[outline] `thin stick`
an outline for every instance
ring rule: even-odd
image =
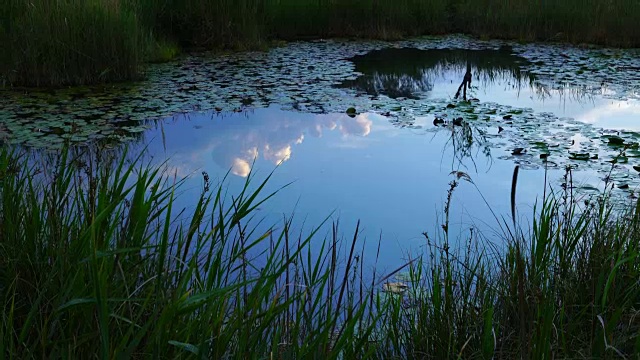
[[[518,176],[519,169],[519,165],[516,165],[514,169],[512,180],[511,193],[511,208],[512,218],[514,226],[514,230],[515,229],[516,223],[515,202],[516,196],[516,188]]]

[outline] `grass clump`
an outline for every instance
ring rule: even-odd
[[[256,208],[272,195],[260,195],[264,182],[253,193],[247,188],[232,198],[226,197],[222,187],[209,189],[209,180],[205,175],[205,189],[190,214],[175,208],[175,198],[180,184],[159,168],[142,165],[140,161],[125,163],[125,156],[112,160],[67,152],[62,155],[34,161],[25,155],[4,150],[0,154],[0,300],[2,308],[0,327],[0,353],[11,358],[59,357],[64,358],[236,358],[285,358],[335,358],[338,353],[354,353],[370,331],[362,321],[373,315],[362,305],[351,301],[351,268],[342,266],[335,260],[341,258],[337,240],[314,245],[322,249],[312,249],[310,236],[294,236],[289,232],[290,222],[259,232],[252,219]],[[351,253],[349,266],[359,266]],[[340,336],[351,340],[340,342]]]
[[[409,36],[454,33],[463,33],[490,38],[503,38],[530,41],[563,41],[633,47],[640,46],[640,3],[634,0],[622,0],[606,2],[595,0],[540,1],[528,0],[311,0],[45,0],[3,0],[0,12],[0,41],[7,49],[0,60],[0,79],[4,86],[61,86],[130,80],[140,77],[139,66],[146,61],[163,61],[175,57],[178,48],[233,49],[263,48],[273,40],[289,40],[325,37],[352,37],[394,39]]]
[[[534,212],[534,220],[530,229],[523,228],[514,221],[513,225],[503,222],[501,244],[497,244],[471,229],[466,246],[453,246],[449,240],[448,211],[452,195],[461,178],[470,182],[470,178],[463,176],[451,182],[442,233],[434,238],[425,233],[428,251],[422,262],[413,265],[409,274],[410,286],[398,300],[394,311],[386,315],[385,323],[400,325],[392,326],[393,336],[387,336],[383,348],[395,350],[389,356],[421,359],[432,356],[438,358],[531,358],[540,359],[563,358],[630,358],[640,353],[640,321],[637,317],[640,304],[640,288],[637,280],[640,273],[640,205],[621,213],[614,213],[606,198],[595,201],[582,201],[573,197],[569,179],[563,193],[550,196]]]
[[[310,0],[304,1],[282,0],[266,0],[267,16],[267,33],[278,38],[291,39],[302,37],[354,37],[389,39],[397,39],[402,37],[429,34],[442,34],[448,32],[447,21],[446,2],[429,0],[371,1],[345,0],[341,1],[331,0]]]
[[[576,202],[569,190],[547,199],[537,210],[530,230],[504,222],[498,244],[472,229],[467,241],[458,246],[449,239],[449,213],[459,180],[473,181],[463,172],[450,184],[441,230],[436,237],[425,234],[425,253],[415,255],[408,264],[382,277],[366,271],[359,243],[359,225],[350,241],[339,238],[336,224],[327,240],[318,239],[317,229],[305,236],[293,233],[293,218],[285,219],[280,226],[258,227],[255,210],[274,194],[261,195],[268,179],[252,188],[248,182],[240,193],[230,197],[203,174],[204,190],[188,212],[175,208],[181,182],[160,168],[103,154],[90,156],[74,151],[34,158],[5,148],[0,153],[0,301],[3,309],[0,326],[0,352],[10,358],[70,357],[279,359],[338,358],[384,359],[467,358],[604,358],[640,354],[640,321],[636,315],[640,306],[640,205],[618,215],[604,201]]]
[[[92,0],[38,0],[34,1],[4,0],[6,7],[0,20],[0,41],[5,47],[6,58],[3,62],[3,74],[5,82],[22,86],[42,87],[85,84],[101,82],[130,80],[138,78],[140,64],[144,60],[143,53],[149,37],[139,23],[136,14],[123,8],[118,1]]]
[[[636,25],[640,19],[640,4],[632,0],[622,0],[607,2],[595,0],[544,1],[518,0],[514,1],[496,0],[453,0],[457,23],[461,31],[487,37],[513,39],[532,41],[561,41],[577,43],[590,43],[629,47],[640,46],[640,31]]]

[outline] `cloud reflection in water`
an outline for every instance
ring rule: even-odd
[[[352,118],[344,114],[315,115],[311,114],[291,114],[272,108],[254,110],[248,114],[236,114],[225,116],[218,116],[211,114],[191,116],[187,119],[181,118],[174,119],[172,128],[164,131],[180,132],[184,134],[173,134],[167,140],[180,142],[169,146],[176,153],[170,155],[177,167],[181,169],[180,173],[188,173],[203,166],[207,153],[220,168],[230,169],[232,174],[243,177],[249,176],[253,163],[261,159],[278,166],[291,158],[297,145],[303,144],[306,137],[321,137],[325,131],[339,131],[346,142],[353,137],[367,137],[371,132],[373,122],[371,118],[374,114],[360,114]],[[192,122],[192,126],[185,126],[186,121]]]

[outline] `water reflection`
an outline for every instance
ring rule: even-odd
[[[416,99],[426,97],[433,91],[437,82],[444,80],[454,81],[450,74],[459,74],[456,85],[460,83],[469,64],[473,75],[472,80],[484,84],[491,82],[504,82],[516,88],[533,83],[534,77],[521,71],[521,67],[528,60],[511,54],[511,48],[503,47],[498,50],[474,50],[452,49],[421,50],[413,48],[405,48],[395,49],[391,48],[373,51],[365,55],[354,56],[351,60],[355,63],[356,71],[363,74],[357,79],[343,82],[342,87],[353,88],[370,95],[385,95],[392,98],[405,98]]]
[[[171,149],[181,148],[175,155],[181,158],[183,163],[196,161],[205,154],[210,154],[215,163],[221,168],[231,169],[231,173],[245,178],[250,173],[254,162],[261,159],[273,165],[279,165],[292,157],[296,147],[304,142],[306,137],[321,138],[325,132],[336,132],[345,137],[366,137],[371,133],[373,114],[361,114],[354,117],[338,114],[322,115],[300,114],[278,111],[266,111],[256,110],[260,113],[257,117],[254,111],[249,111],[229,117],[214,113],[174,117],[166,125],[166,131],[172,134],[167,140],[171,142]],[[174,141],[181,138],[189,141]]]
[[[571,85],[561,82],[546,82],[521,69],[530,65],[528,59],[512,54],[512,48],[504,46],[497,50],[438,49],[424,50],[413,48],[387,48],[356,56],[350,59],[355,64],[356,72],[363,74],[354,80],[344,81],[339,87],[354,89],[371,96],[383,95],[395,99],[453,98],[460,88],[468,68],[472,76],[471,81],[472,96],[481,97],[481,101],[493,101],[514,106],[523,106],[523,102],[531,102],[534,107],[545,107],[545,103],[555,98],[565,107],[567,103],[580,104],[593,103],[597,96],[605,94],[608,90],[604,83],[599,86],[585,85]],[[514,96],[516,101],[511,101]]]
[[[486,129],[482,129],[472,123],[463,121],[459,123],[439,125],[441,129],[449,134],[448,138],[444,144],[442,151],[443,155],[450,149],[451,170],[458,170],[462,167],[469,168],[463,164],[471,164],[475,172],[479,171],[476,160],[480,160],[482,155],[490,165],[492,163],[491,150],[491,143],[488,141]]]
[[[301,217],[301,222],[311,226],[321,223],[333,210],[347,232],[353,228],[358,218],[364,226],[362,236],[368,240],[366,253],[374,252],[381,233],[384,258],[380,262],[381,269],[397,267],[407,250],[419,248],[425,242],[420,233],[439,229],[438,217],[451,179],[450,172],[459,169],[469,174],[498,214],[508,210],[508,190],[512,168],[511,162],[501,161],[491,164],[491,172],[485,161],[477,161],[480,132],[467,126],[440,127],[438,132],[402,129],[391,124],[386,117],[374,114],[364,114],[351,118],[344,114],[317,115],[287,112],[271,107],[223,116],[212,114],[195,114],[165,122],[166,144],[162,145],[161,129],[151,129],[146,140],[149,152],[179,171],[180,175],[193,174],[186,186],[194,190],[179,199],[184,207],[193,206],[193,199],[202,188],[200,171],[205,171],[214,179],[221,179],[234,163],[244,164],[235,168],[236,175],[227,178],[231,195],[241,191],[244,181],[242,177],[249,166],[260,179],[274,169],[275,162],[284,158],[274,155],[284,148],[288,156],[274,174],[265,194],[293,181],[291,186],[270,201],[256,215],[269,219],[264,224],[270,224],[293,211]],[[495,224],[476,188],[465,183],[456,192],[452,215],[452,233],[473,226],[472,222]],[[544,177],[542,172],[523,172],[518,204],[531,204],[542,189]],[[458,160],[464,150],[471,156]]]
[[[640,108],[637,103],[609,99],[601,96],[609,91],[605,84],[581,83],[557,81],[551,82],[522,70],[530,68],[534,65],[524,58],[512,54],[512,48],[503,47],[498,50],[387,48],[350,58],[360,76],[342,83],[341,87],[350,88],[373,98],[374,104],[391,117],[400,114],[397,120],[390,119],[395,126],[413,129],[422,127],[448,134],[448,140],[444,145],[452,150],[451,168],[469,159],[476,170],[475,161],[483,156],[491,163],[491,148],[502,147],[509,155],[503,157],[533,168],[548,164],[540,160],[541,151],[547,156],[548,146],[565,148],[579,132],[593,141],[582,151],[604,154],[608,151],[598,146],[599,135],[595,129],[584,124],[595,124],[607,128],[612,124],[618,128],[635,128],[635,124],[629,121]],[[470,103],[453,101],[469,77],[471,73]],[[562,164],[567,158],[563,151],[557,151],[554,155]],[[421,116],[430,118],[420,124],[417,118]],[[524,150],[513,154],[513,148]],[[405,111],[404,104],[411,108]],[[602,164],[589,164],[593,167]],[[467,95],[464,87],[462,94]]]
[[[636,100],[628,100],[626,101],[610,101],[600,106],[587,109],[576,117],[577,120],[600,127],[604,127],[610,129],[623,130],[640,131],[640,101]]]
[[[317,52],[275,49],[269,54],[241,57],[240,61],[193,59],[156,69],[155,79],[133,90],[65,96],[19,98],[10,107],[0,95],[0,140],[45,147],[69,140],[77,144],[101,142],[114,147],[123,142],[135,143],[161,162],[166,162],[179,177],[192,175],[180,200],[182,207],[193,206],[202,188],[202,171],[221,179],[230,170],[235,176],[226,177],[233,195],[241,190],[248,172],[257,170],[261,177],[276,165],[285,164],[272,176],[271,189],[296,182],[261,210],[277,219],[293,210],[315,226],[334,210],[348,230],[358,218],[368,227],[362,233],[370,239],[377,239],[384,230],[384,256],[392,261],[399,260],[407,249],[423,245],[422,231],[441,228],[437,218],[454,169],[468,172],[477,188],[464,185],[457,189],[452,215],[459,229],[479,223],[495,224],[483,200],[486,196],[496,214],[508,214],[513,161],[523,161],[527,155],[539,161],[534,144],[557,146],[563,151],[569,135],[588,130],[585,137],[600,145],[598,134],[586,127],[550,125],[552,116],[532,116],[532,112],[548,112],[607,127],[626,117],[620,127],[637,128],[638,103],[614,101],[592,96],[608,89],[594,87],[545,83],[520,69],[527,60],[511,54],[509,47],[496,50],[447,50],[383,49],[352,58],[361,76],[340,85],[371,96],[352,97],[353,92],[331,86],[353,74],[351,64],[344,64],[355,52],[344,53],[313,45]],[[472,95],[480,99],[458,124],[450,114],[445,123],[433,126],[434,115],[443,112],[462,80],[468,63],[473,73]],[[517,200],[520,206],[531,206],[544,187],[546,176],[543,171],[522,171]],[[504,118],[507,108],[496,104],[534,109],[514,116],[513,122]],[[514,146],[528,147],[528,153],[515,159],[511,152]],[[352,105],[364,113],[350,118],[343,112]],[[281,111],[282,106],[299,112]],[[595,183],[601,174],[592,173]],[[315,115],[311,110],[330,114]],[[257,108],[245,112],[247,105]],[[601,150],[594,144],[592,152]],[[169,114],[186,113],[168,118]]]

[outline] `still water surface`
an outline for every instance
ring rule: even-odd
[[[374,113],[363,113],[352,117],[345,114],[313,114],[285,111],[276,105],[232,114],[203,113],[174,117],[144,135],[149,141],[149,151],[162,159],[166,157],[180,175],[186,176],[204,169],[211,176],[221,178],[230,170],[233,175],[229,180],[231,188],[240,189],[246,176],[253,170],[263,177],[279,165],[270,184],[271,189],[293,182],[263,209],[264,215],[273,220],[295,211],[299,219],[313,225],[318,224],[330,214],[333,220],[339,219],[347,236],[359,218],[364,226],[363,235],[374,249],[381,238],[384,257],[382,265],[391,268],[425,244],[423,233],[438,234],[443,220],[443,208],[453,171],[465,171],[475,184],[462,181],[454,193],[451,221],[452,234],[465,234],[471,226],[486,231],[497,230],[503,217],[508,218],[513,161],[498,159],[510,155],[511,150],[495,148],[484,151],[483,144],[471,144],[466,155],[447,127],[436,132],[432,117],[417,117],[410,128],[393,125],[386,116]],[[547,112],[610,128],[635,128],[640,110],[636,102],[606,99],[598,94],[586,94],[568,89],[540,89],[529,83],[530,79],[518,71],[517,63],[525,60],[500,52],[487,51],[476,58],[485,68],[473,67],[474,79],[472,94],[485,101],[520,107],[531,107],[537,112]],[[354,58],[356,70],[363,75],[340,85],[370,95],[421,99],[453,97],[466,70],[462,59],[469,59],[469,52],[442,50],[433,52],[411,49],[392,49]],[[517,200],[522,222],[531,219],[533,205],[541,199],[545,184],[544,169],[520,172]],[[557,187],[563,171],[556,168],[547,174],[548,182]],[[598,173],[580,173],[577,181],[600,182]],[[193,186],[197,189],[199,180],[196,175]],[[437,64],[428,64],[435,59]]]
[[[546,183],[557,190],[564,172],[565,158],[545,173],[545,167],[521,130],[527,126],[556,140],[568,151],[586,144],[593,153],[596,129],[640,131],[640,103],[632,96],[621,96],[603,82],[568,83],[540,82],[538,75],[526,71],[535,59],[515,55],[510,47],[502,46],[493,49],[420,49],[410,48],[375,49],[347,58],[353,66],[353,76],[331,84],[335,102],[355,104],[356,113],[347,115],[346,110],[304,111],[305,101],[292,105],[274,101],[257,105],[248,100],[240,111],[211,110],[185,112],[148,123],[147,129],[127,143],[138,151],[142,151],[159,163],[164,161],[177,175],[189,177],[178,204],[190,209],[203,186],[202,171],[214,180],[224,178],[231,195],[239,191],[250,173],[256,177],[256,184],[274,170],[267,192],[291,184],[258,211],[268,225],[295,212],[297,225],[309,230],[330,216],[330,221],[340,220],[342,232],[349,237],[357,221],[362,220],[361,238],[367,240],[365,253],[374,254],[380,239],[382,251],[379,270],[391,269],[402,263],[409,252],[417,252],[425,243],[423,232],[435,235],[441,232],[444,205],[453,171],[461,171],[469,175],[473,183],[462,181],[454,193],[451,211],[451,235],[463,235],[472,227],[484,231],[488,241],[500,241],[491,231],[499,231],[499,222],[510,217],[510,199],[511,175],[516,163],[522,164],[517,191],[518,217],[525,225],[531,218],[534,204],[541,199]],[[458,103],[454,97],[468,67],[473,75],[468,97],[481,104],[497,104],[498,109],[468,110],[462,124],[455,124],[445,105]],[[575,178],[576,184],[602,185],[602,169],[581,164]],[[555,128],[536,114],[547,114],[559,119]],[[503,115],[500,106],[527,110],[510,112],[515,120]],[[513,155],[514,147],[523,143],[527,156]],[[636,174],[626,171],[617,179],[632,182]],[[432,106],[426,111],[412,111],[422,106]],[[442,124],[433,124],[438,117],[446,121]],[[327,226],[320,234],[330,233]],[[357,104],[374,104],[367,108]]]

